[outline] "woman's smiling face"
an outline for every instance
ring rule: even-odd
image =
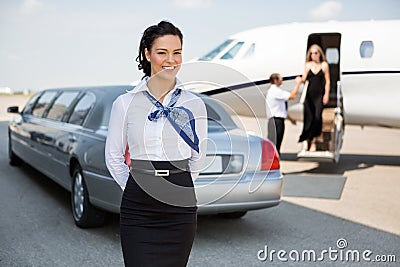
[[[168,79],[175,78],[182,62],[182,44],[179,36],[173,35],[165,35],[155,39],[150,50],[145,49],[145,54],[147,59],[151,64],[151,76],[157,74],[164,78]]]

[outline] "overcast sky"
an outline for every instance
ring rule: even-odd
[[[69,0],[0,0],[0,86],[8,86],[15,90],[31,89],[35,90],[47,88],[84,85],[127,84],[143,76],[137,69],[137,64],[134,60],[137,54],[137,48],[141,35],[145,28],[164,19],[171,21],[181,29],[184,35],[184,60],[189,60],[195,57],[201,56],[213,48],[232,34],[255,27],[294,22],[337,20],[342,21],[379,19],[400,19],[400,0],[348,0],[344,1],[324,0],[276,0],[272,1],[262,0],[241,1],[223,0],[193,0],[111,1],[95,0],[83,1]]]

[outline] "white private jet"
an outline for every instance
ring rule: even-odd
[[[220,45],[204,56],[187,64],[181,70],[179,78],[191,85],[192,90],[210,95],[224,102],[237,114],[247,116],[266,117],[265,96],[269,86],[269,77],[271,73],[278,72],[285,78],[282,88],[289,91],[294,87],[294,78],[303,72],[306,52],[309,46],[315,43],[321,46],[325,52],[330,68],[331,85],[330,100],[323,113],[323,133],[317,145],[317,152],[303,150],[298,153],[298,159],[338,161],[344,132],[344,124],[369,125],[400,128],[400,110],[399,106],[400,94],[399,86],[400,82],[400,20],[340,22],[335,21],[314,23],[294,23],[256,28],[233,35]],[[298,99],[289,103],[289,115],[295,119],[302,120],[302,105]]]

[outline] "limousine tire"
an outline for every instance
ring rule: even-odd
[[[75,223],[78,227],[85,228],[95,227],[103,225],[105,220],[105,213],[99,210],[92,205],[89,201],[89,197],[88,192],[81,169],[78,165],[74,170],[72,178],[73,179],[72,184],[71,197],[72,211]]]
[[[18,166],[22,165],[23,162],[22,159],[17,156],[12,150],[11,140],[9,138],[8,146],[9,162],[10,165],[13,166]]]

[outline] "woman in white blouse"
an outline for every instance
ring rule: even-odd
[[[183,37],[181,31],[170,22],[162,21],[158,24],[148,27],[143,34],[139,48],[138,62],[145,75],[140,83],[132,90],[116,99],[111,112],[105,153],[107,166],[112,176],[124,191],[121,203],[120,214],[121,242],[125,266],[186,266],[196,231],[196,199],[193,182],[201,169],[206,154],[207,118],[205,105],[201,99],[186,90],[176,77],[182,62],[182,43]],[[125,163],[124,154],[128,144],[131,161],[130,166]]]

